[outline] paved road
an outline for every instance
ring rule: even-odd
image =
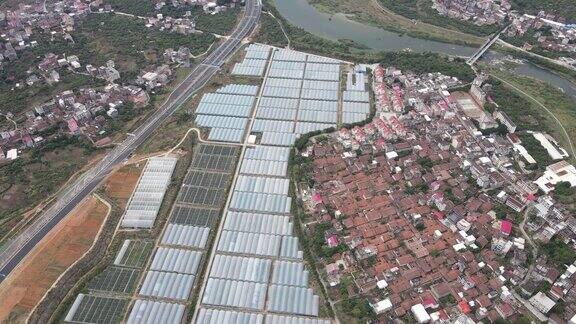
[[[76,206],[95,189],[112,169],[126,159],[172,114],[209,80],[234,53],[241,45],[241,41],[253,31],[259,20],[261,9],[260,0],[246,0],[245,13],[238,25],[228,38],[209,54],[173,92],[157,112],[138,128],[123,142],[112,150],[103,160],[77,180],[64,192],[60,196],[52,206],[38,217],[36,221],[18,236],[8,242],[0,254],[0,283],[4,280],[40,241]]]

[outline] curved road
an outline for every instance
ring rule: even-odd
[[[56,203],[38,217],[36,221],[15,238],[7,242],[0,255],[0,283],[4,280],[43,238],[75,207],[97,187],[113,167],[117,165],[127,158],[170,116],[212,77],[219,69],[235,52],[241,45],[241,41],[253,31],[259,20],[261,9],[260,0],[246,0],[245,12],[240,22],[228,38],[206,57],[172,93],[166,101],[155,114],[133,132],[134,133],[112,150],[103,160],[77,180],[66,190],[59,197]]]

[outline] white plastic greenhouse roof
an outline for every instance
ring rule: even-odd
[[[278,98],[264,97],[260,99],[259,107],[272,107],[290,109],[296,109],[298,106],[298,99]]]
[[[182,274],[170,272],[152,271],[147,271],[145,279],[139,292],[139,295],[157,297],[176,300],[187,300],[195,279],[195,275]]]
[[[213,278],[227,279],[257,282],[264,283],[268,282],[271,265],[271,261],[266,259],[240,256],[223,255],[217,254],[215,257],[209,276]]]
[[[299,241],[297,237],[293,236],[284,236],[282,239],[282,243],[280,253],[280,257],[286,258],[297,259],[302,259],[303,255],[303,252],[299,250]]]
[[[181,322],[184,313],[185,307],[184,305],[164,302],[143,300],[137,299],[131,311],[126,324],[155,324],[159,323],[168,324],[177,324]]]
[[[321,80],[334,81],[338,81],[340,77],[340,73],[338,72],[317,71],[311,70],[307,70],[305,73],[304,78],[306,79]]]
[[[202,248],[205,246],[209,234],[210,228],[204,227],[199,227],[187,225],[174,224],[170,223],[167,227],[163,236],[161,240],[161,244],[165,245],[189,247]]]
[[[290,221],[290,217],[277,215],[248,212],[242,212],[228,211],[224,225],[224,229],[228,230],[258,233],[281,235],[292,235],[293,224]]]
[[[295,109],[286,109],[266,107],[260,107],[257,112],[256,117],[260,119],[283,120],[291,121],[295,119],[297,110]]]
[[[227,142],[238,143],[242,140],[244,133],[244,129],[235,129],[223,128],[213,127],[210,131],[208,139],[214,141]]]
[[[265,234],[241,232],[223,230],[218,243],[218,251],[265,256],[276,256],[278,255],[281,243],[281,236]]]
[[[273,194],[282,194],[287,195],[289,188],[289,179],[283,179],[277,178],[273,179],[257,176],[239,175],[234,190],[236,191],[255,192]]]
[[[305,317],[289,316],[284,315],[268,314],[265,320],[265,324],[331,324],[333,321],[322,319]]]
[[[221,93],[237,95],[241,95],[256,96],[258,92],[259,87],[255,85],[239,84],[230,84],[222,87],[216,90],[216,93]]]
[[[209,278],[206,285],[202,300],[203,304],[238,307],[256,309],[262,310],[264,308],[266,289],[266,284],[253,282]]]
[[[304,53],[296,51],[284,49],[275,49],[273,53],[273,60],[280,61],[291,61],[302,62],[306,61],[306,57],[308,56]]]
[[[365,120],[368,116],[368,115],[363,113],[359,113],[343,112],[342,118],[342,122],[346,124],[349,123],[354,123],[359,122]]]
[[[291,198],[286,195],[279,195],[251,192],[234,192],[229,208],[241,211],[254,211],[268,213],[274,213],[287,214],[290,212],[291,204]]]
[[[265,45],[257,44],[250,44],[246,49],[246,53],[245,58],[249,58],[265,60],[268,59],[270,51],[270,47]]]
[[[264,314],[258,314],[252,313],[233,311],[227,310],[207,309],[203,308],[199,311],[197,323],[206,324],[262,324],[264,319]]]
[[[122,227],[147,228],[151,228],[153,225],[163,200],[164,194],[171,179],[171,176],[177,162],[177,158],[161,157],[154,157],[149,159],[125,211],[122,221]]]
[[[269,311],[273,311],[297,314],[318,316],[319,302],[319,297],[314,294],[311,288],[306,288],[291,286],[278,285],[272,284],[269,289],[269,299],[267,304],[267,308]]]
[[[284,132],[292,132],[294,125],[293,121],[270,120],[260,119],[255,119],[253,126],[252,131],[257,132],[267,131]]]
[[[304,99],[300,101],[300,110],[309,110],[328,111],[332,113],[336,116],[338,109],[338,102],[334,101],[326,101],[316,100]]]
[[[307,287],[308,283],[309,275],[308,271],[304,269],[304,264],[301,262],[279,261],[275,261],[274,264],[272,276],[272,283],[280,285],[294,286]]]
[[[161,271],[174,272],[186,274],[196,274],[201,260],[202,254],[201,252],[173,248],[159,247],[150,266],[150,270]]]
[[[365,102],[369,102],[369,96],[367,92],[353,91],[344,91],[343,94],[343,100],[346,101]]]
[[[342,107],[344,112],[362,113],[369,114],[370,110],[370,104],[367,102],[350,102],[344,101]]]
[[[261,144],[268,145],[286,146],[287,147],[292,145],[296,141],[297,135],[293,133],[268,132],[264,132],[261,139]]]
[[[326,81],[312,80],[304,80],[303,85],[302,83],[302,88],[307,89],[314,89],[323,90],[338,91],[339,89],[339,82]]]

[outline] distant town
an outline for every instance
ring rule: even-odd
[[[513,10],[509,0],[492,0],[484,1],[462,0],[433,0],[433,7],[438,13],[447,17],[464,21],[469,21],[478,26],[485,26],[498,25],[503,27],[509,25],[504,36],[507,41],[528,51],[559,59],[572,66],[576,66],[576,25],[567,23],[563,17],[541,11],[536,15],[521,14]],[[542,51],[548,51],[553,54],[546,53]]]

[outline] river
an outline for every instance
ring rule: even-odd
[[[307,0],[274,0],[278,10],[284,17],[294,25],[300,27],[313,34],[332,40],[349,39],[374,50],[395,51],[407,49],[417,52],[430,52],[446,54],[456,56],[470,56],[478,49],[471,47],[448,44],[431,40],[421,39],[399,34],[382,29],[366,25],[349,19],[343,14],[330,15],[319,11],[309,4]],[[561,89],[568,95],[576,100],[576,86],[567,80],[549,71],[530,64],[522,64],[515,67],[515,72],[521,75],[533,77],[551,84]],[[491,58],[499,54],[492,53]]]

